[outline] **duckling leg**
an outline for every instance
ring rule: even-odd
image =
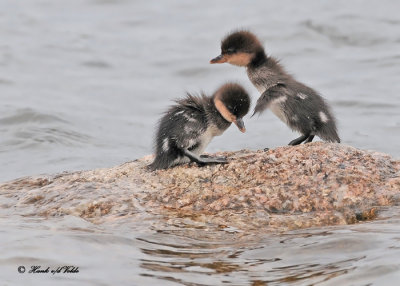
[[[305,134],[307,135],[303,135],[295,139],[288,143],[290,144],[287,145],[292,145],[292,146],[300,144],[312,135],[308,134]]]
[[[316,136],[314,135],[309,135],[309,136],[304,143],[308,143],[312,142],[314,137]]]
[[[201,158],[210,158],[210,156],[205,154],[200,155]]]
[[[185,155],[186,156],[194,162],[195,162],[200,165],[213,164],[223,164],[228,162],[226,158],[222,157],[214,157],[216,158],[210,157],[203,157],[196,154],[186,149],[183,150],[183,151]]]
[[[200,158],[218,158],[222,160],[227,160],[227,158],[223,156],[217,157],[213,157],[209,155],[205,154],[200,155]]]

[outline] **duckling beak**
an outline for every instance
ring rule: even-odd
[[[234,122],[240,131],[244,133],[246,132],[246,130],[243,120],[240,118],[239,118],[234,121]]]
[[[217,63],[225,63],[227,60],[225,56],[221,54],[221,55],[218,56],[210,60],[211,65],[212,64]]]

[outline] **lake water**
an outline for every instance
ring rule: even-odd
[[[61,1],[41,0],[23,1],[1,0],[0,8],[0,182],[35,174],[110,167],[151,153],[156,122],[171,100],[184,96],[185,91],[211,93],[224,82],[235,81],[245,86],[252,96],[254,104],[259,94],[249,81],[244,69],[228,65],[209,65],[209,60],[220,53],[219,43],[222,37],[236,28],[248,28],[259,36],[268,53],[279,58],[288,71],[317,90],[330,102],[338,120],[339,132],[344,143],[363,149],[373,149],[400,157],[400,1],[176,1],[81,0]],[[307,230],[281,234],[237,233],[187,225],[158,225],[150,221],[136,222],[125,221],[108,225],[93,225],[79,218],[69,217],[54,219],[29,218],[2,211],[0,215],[0,281],[6,285],[160,285],[273,285],[284,284],[307,285],[311,284],[392,285],[400,278],[400,222],[398,218],[351,226]],[[259,117],[245,118],[247,133],[243,134],[233,127],[212,141],[207,151],[255,149],[285,145],[296,136],[269,111]],[[33,265],[76,265],[80,267],[80,274],[46,275],[18,274],[17,267]]]

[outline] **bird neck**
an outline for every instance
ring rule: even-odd
[[[207,118],[209,124],[214,124],[218,129],[223,130],[227,129],[231,124],[231,122],[227,121],[221,114],[218,110],[215,105],[214,99],[212,98],[211,98],[209,103],[206,108]]]
[[[252,68],[256,68],[268,62],[268,58],[265,53],[263,48],[259,47],[261,48],[255,52],[254,56],[248,66],[248,67]]]

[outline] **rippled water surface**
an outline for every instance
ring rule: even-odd
[[[400,277],[400,220],[397,216],[389,220],[342,227],[330,227],[288,232],[281,234],[244,233],[233,229],[219,229],[211,228],[206,224],[194,224],[176,223],[170,220],[155,224],[145,220],[101,225],[93,225],[79,218],[69,216],[51,220],[13,217],[0,225],[2,230],[6,229],[7,237],[2,237],[0,266],[3,284],[8,285],[84,285],[279,285],[286,284],[305,285],[395,285]],[[39,265],[53,269],[60,265],[73,265],[79,267],[79,273],[51,274],[18,274],[17,269],[19,265],[29,270],[32,265]]]
[[[151,153],[155,125],[161,113],[174,99],[183,96],[185,91],[212,93],[221,83],[232,80],[243,84],[252,95],[254,104],[259,94],[248,80],[244,69],[227,65],[211,65],[207,62],[218,54],[221,37],[235,28],[249,28],[259,36],[269,53],[281,59],[282,64],[300,80],[314,87],[330,102],[338,120],[340,134],[344,143],[365,149],[374,149],[400,157],[400,1],[132,1],[118,0],[56,1],[44,0],[20,1],[2,0],[0,8],[0,182],[28,175],[113,166]],[[78,285],[240,285],[311,284],[364,285],[394,285],[400,277],[400,228],[398,219],[387,220],[346,227],[317,229],[281,234],[249,234],[227,229],[208,229],[207,225],[176,225],[166,222],[161,226],[145,220],[133,223],[125,220],[108,225],[94,225],[74,217],[51,219],[23,218],[13,213],[2,213],[0,219],[0,277],[5,285]],[[267,112],[258,118],[246,118],[247,133],[243,134],[232,128],[211,143],[207,151],[254,149],[284,145],[296,136],[271,113]],[[68,275],[22,275],[17,272],[18,265],[50,265],[70,264],[80,266],[80,273]]]

